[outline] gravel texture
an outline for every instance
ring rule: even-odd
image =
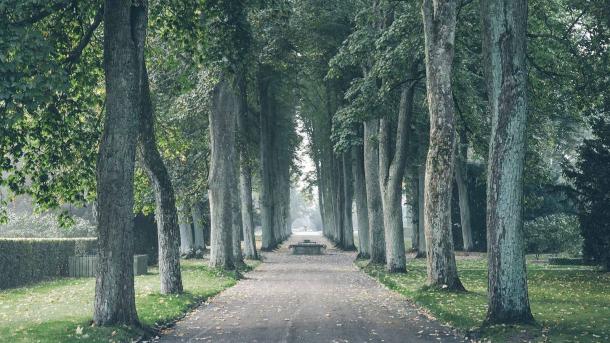
[[[400,295],[387,289],[359,270],[353,263],[356,254],[333,249],[331,244],[321,236],[310,236],[294,235],[275,252],[264,253],[264,262],[236,285],[206,302],[164,333],[159,342],[395,342],[459,342],[464,341],[449,328],[430,318]],[[329,248],[323,256],[290,255],[286,247],[305,238],[326,244]]]

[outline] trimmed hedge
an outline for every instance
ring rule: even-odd
[[[0,289],[16,287],[42,280],[68,275],[68,258],[71,256],[95,253],[96,243],[96,238],[62,238],[58,239],[46,238],[42,239],[12,238],[0,238]]]

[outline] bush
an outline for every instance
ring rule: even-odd
[[[554,214],[546,216],[539,217],[534,220],[525,222],[524,228],[526,240],[526,248],[529,253],[541,254],[542,253],[567,253],[572,255],[576,255],[580,254],[582,247],[582,238],[580,234],[579,222],[577,216],[562,214]]]
[[[34,282],[57,277],[68,275],[68,257],[76,255],[82,255],[95,253],[96,239],[91,238],[69,239],[12,239],[0,238],[0,289],[15,287]]]

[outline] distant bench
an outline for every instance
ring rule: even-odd
[[[319,255],[323,254],[325,249],[326,249],[326,245],[315,242],[308,239],[306,239],[298,243],[290,245],[289,248],[294,255]]]

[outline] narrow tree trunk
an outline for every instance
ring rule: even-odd
[[[379,130],[379,119],[369,119],[364,124],[364,163],[368,211],[370,235],[370,245],[371,261],[374,263],[385,263],[386,259],[382,203],[380,186],[379,181],[379,156],[377,138]]]
[[[352,167],[351,152],[343,153],[342,160],[343,158],[343,171],[344,193],[344,221],[342,237],[342,241],[343,249],[348,251],[355,250],[352,219],[353,211],[353,201],[354,195],[353,182]]]
[[[526,59],[527,0],[483,0],[482,5],[483,29],[483,43],[488,81],[488,94],[491,111],[491,133],[489,151],[487,181],[487,219],[488,263],[489,274],[488,283],[488,311],[486,321],[490,323],[528,323],[534,321],[529,304],[526,271],[522,213],[523,209],[523,172],[525,148],[525,131],[527,107],[526,92],[527,73]]]
[[[451,225],[451,205],[455,142],[455,119],[451,80],[456,20],[456,0],[424,0],[422,7],[424,27],[427,83],[427,96],[430,115],[430,140],[426,165],[424,214],[428,265],[428,285],[453,290],[463,290],[464,288],[459,280],[454,252]]]
[[[244,257],[248,259],[258,259],[258,255],[256,249],[256,245],[254,228],[253,215],[252,186],[252,176],[250,168],[247,163],[242,162],[240,172],[240,186],[241,208],[244,242]]]
[[[458,189],[459,203],[461,226],[463,242],[463,251],[472,251],[474,246],[472,237],[471,218],[470,214],[469,195],[467,184],[467,169],[466,158],[467,146],[465,143],[465,138],[461,138],[458,147],[458,153],[456,157],[455,178]]]
[[[426,242],[425,233],[424,206],[425,184],[425,163],[418,167],[418,201],[417,199],[418,207],[418,229],[419,243],[416,257],[420,258],[422,257],[426,257]]]
[[[141,67],[141,78],[140,82],[141,90],[141,109],[139,118],[138,145],[137,154],[152,186],[155,196],[156,207],[155,212],[157,226],[159,258],[160,292],[164,294],[170,294],[179,293],[183,291],[180,266],[180,240],[174,192],[169,174],[157,147],[154,125],[154,114],[150,94],[148,75],[144,56],[147,20],[147,16],[143,16],[138,32],[135,36],[138,63]]]
[[[194,239],[193,237],[190,219],[190,210],[189,206],[183,203],[180,206],[178,213],[178,220],[180,231],[180,253],[184,255],[191,255],[194,250]]]
[[[235,139],[234,135],[230,133],[235,131],[235,117],[237,110],[237,99],[229,83],[223,78],[214,88],[212,96],[213,100],[212,109],[210,114],[211,162],[209,180],[209,191],[211,222],[211,241],[210,266],[225,269],[234,269],[232,240],[233,220],[233,204],[234,190],[231,184],[231,176],[235,163],[234,149]]]
[[[234,167],[234,171],[231,176],[231,186],[233,194],[232,199],[233,208],[232,229],[232,240],[233,260],[236,265],[240,265],[244,264],[242,251],[241,246],[241,237],[243,228],[242,225],[241,208],[241,204],[239,194],[239,182],[237,176],[238,172],[237,171],[239,167],[236,158],[236,162]],[[237,153],[234,153],[234,156],[237,156]]]
[[[354,180],[354,190],[358,227],[358,240],[359,252],[358,257],[367,259],[370,258],[369,220],[368,215],[366,192],[366,187],[364,167],[364,154],[362,146],[354,146],[351,151],[352,155],[352,168]]]
[[[192,217],[194,230],[194,251],[201,250],[202,252],[205,250],[204,227],[204,220],[201,207],[203,206],[200,202],[196,201],[191,208]]]
[[[418,229],[419,225],[418,215],[419,217],[418,208],[419,187],[417,178],[415,174],[411,180],[411,188],[413,191],[413,196],[410,202],[411,210],[411,249],[416,252],[418,251],[420,238]]]
[[[261,108],[260,115],[260,144],[261,156],[260,160],[261,176],[261,209],[262,241],[261,250],[266,251],[271,251],[277,246],[274,226],[275,216],[273,189],[274,179],[273,171],[274,165],[272,131],[274,121],[269,91],[270,83],[266,75],[259,75],[259,99]]]
[[[106,111],[103,134],[100,145],[97,163],[98,245],[98,258],[93,319],[96,325],[124,324],[129,325],[138,324],[138,317],[136,312],[133,270],[133,211],[134,199],[133,190],[135,159],[140,108],[140,77],[135,44],[132,35],[132,13],[145,17],[146,5],[141,8],[132,8],[131,3],[117,0],[105,0],[104,49],[104,63],[106,94]]]

